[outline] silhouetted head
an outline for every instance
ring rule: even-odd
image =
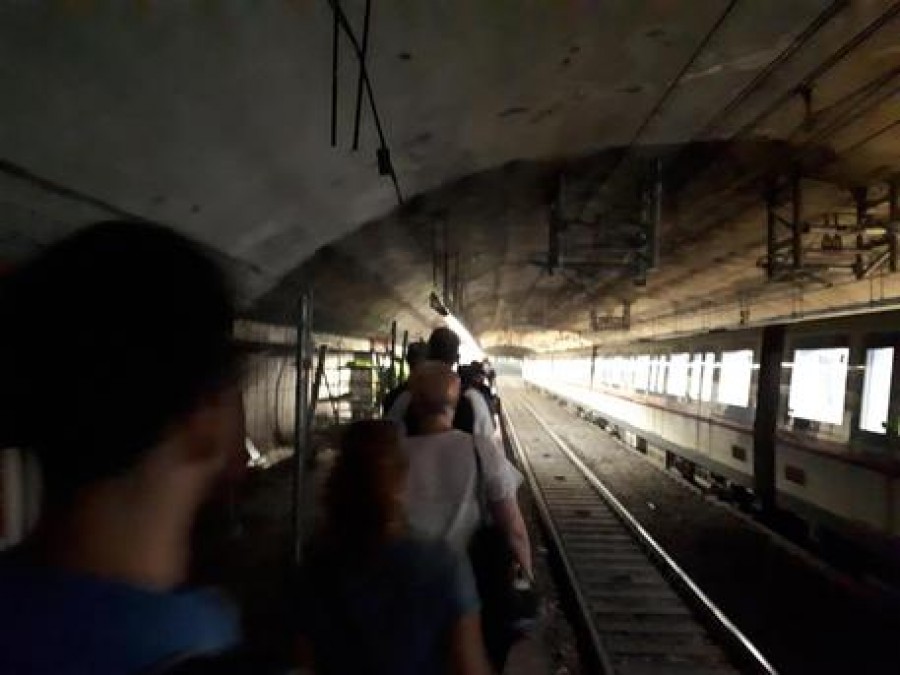
[[[484,384],[486,378],[487,372],[486,368],[483,362],[477,360],[473,360],[470,365],[473,383],[480,386]]]
[[[440,361],[450,366],[455,365],[459,359],[460,340],[456,333],[446,327],[439,327],[434,330],[428,340],[428,359]]]
[[[36,452],[44,473],[45,495],[51,503],[64,504],[95,484],[143,469],[149,477],[190,468],[197,487],[218,475],[243,442],[242,407],[236,381],[236,361],[231,339],[233,312],[231,295],[222,273],[197,244],[161,226],[131,222],[107,222],[88,227],[46,249],[7,280],[0,302],[0,364],[2,432],[4,442]],[[165,458],[155,453],[163,446],[169,447]]]
[[[422,340],[419,340],[408,344],[405,358],[411,372],[428,359],[428,344]]]
[[[399,433],[394,423],[386,420],[369,420],[352,423],[343,433],[339,454],[329,477],[324,501],[326,520],[325,525],[330,540],[339,542],[344,548],[357,548],[370,550],[378,547],[405,525],[405,512],[403,504],[407,466],[405,455],[401,451]]]
[[[475,372],[471,366],[467,364],[458,366],[457,371],[461,384],[461,389],[464,391],[471,387],[475,382]]]

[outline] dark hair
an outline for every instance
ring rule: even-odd
[[[352,550],[362,553],[371,553],[383,543],[388,535],[388,529],[402,514],[402,505],[398,499],[399,480],[405,477],[407,461],[400,447],[400,437],[395,423],[385,420],[366,420],[350,424],[343,434],[337,459],[329,477],[324,499],[326,538],[330,543],[345,551]]]
[[[408,344],[405,359],[411,368],[428,359],[428,345],[422,339]]]
[[[460,365],[457,370],[461,383],[461,389],[464,391],[474,385],[476,374],[475,369],[470,365]]]
[[[193,410],[204,397],[220,389],[236,372],[231,336],[233,313],[231,294],[222,273],[197,244],[162,226],[139,222],[104,222],[88,227],[50,247],[7,280],[0,299],[0,382],[0,429],[5,443],[33,450],[39,455],[50,500],[70,498],[83,485],[127,471],[163,436],[168,427]]]
[[[434,360],[438,360],[452,366],[459,360],[459,354],[460,340],[456,333],[446,327],[440,327],[433,330],[428,341],[428,358]]]

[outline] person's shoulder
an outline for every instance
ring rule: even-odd
[[[51,634],[62,651],[78,651],[76,662],[86,664],[146,667],[171,654],[213,652],[234,646],[241,640],[237,611],[222,596],[210,591],[155,592],[122,583],[14,561],[0,560],[0,620],[3,636],[0,643],[5,645],[8,659],[23,658],[38,669],[47,660],[33,650]],[[92,617],[85,623],[84,616]]]
[[[395,397],[389,403],[385,401],[385,417],[396,421],[400,421],[406,413],[411,397],[411,393],[407,387],[397,393]]]

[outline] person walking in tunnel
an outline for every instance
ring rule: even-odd
[[[384,420],[356,422],[346,430],[325,494],[323,525],[308,547],[298,593],[298,650],[300,665],[320,674],[413,675],[448,672],[458,675],[486,675],[489,671],[480,634],[479,599],[468,564],[438,539],[421,539],[408,529],[404,496],[408,466],[395,425]]]
[[[402,393],[407,392],[409,379],[415,372],[419,365],[427,360],[428,356],[428,346],[424,341],[420,340],[408,344],[405,356],[409,371],[409,377],[388,392],[385,396],[383,403],[383,412],[386,416]]]
[[[4,442],[37,454],[43,477],[42,511],[36,528],[21,545],[0,555],[0,673],[134,673],[156,668],[182,654],[218,653],[239,644],[239,624],[234,610],[216,594],[182,588],[187,576],[192,527],[199,508],[233,469],[245,439],[237,362],[231,339],[233,309],[230,291],[221,272],[196,244],[169,230],[151,224],[122,222],[91,226],[50,247],[7,279],[0,301],[0,380],[0,429]]]
[[[496,444],[493,416],[482,396],[474,389],[466,388],[458,398],[452,421],[453,427],[462,431],[493,439]],[[428,360],[437,361],[453,369],[459,361],[460,338],[450,329],[445,327],[439,327],[432,332],[427,343],[428,349],[427,356]],[[398,396],[394,403],[387,411],[385,417],[397,423],[406,434],[413,435],[420,433],[418,422],[415,415],[409,414],[410,394],[406,391]]]
[[[443,540],[459,554],[471,556],[484,607],[483,618],[485,642],[494,667],[501,671],[507,651],[516,637],[511,628],[505,594],[509,591],[512,578],[520,577],[530,589],[534,580],[529,535],[515,496],[522,477],[505,456],[497,452],[490,438],[466,433],[453,428],[453,418],[460,389],[460,380],[446,363],[431,361],[422,365],[410,383],[410,411],[418,421],[419,435],[405,437],[404,449],[410,464],[407,492],[410,522],[414,528],[430,537]],[[482,534],[490,529],[488,547],[494,551],[485,559]]]
[[[496,401],[492,389],[487,380],[487,373],[483,362],[475,360],[471,362],[467,368],[468,376],[464,377],[462,374],[462,366],[460,366],[460,376],[462,380],[463,391],[471,389],[480,394],[487,405],[490,413],[494,422],[495,429],[497,428],[496,417]]]

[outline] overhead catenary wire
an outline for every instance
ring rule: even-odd
[[[844,155],[854,152],[876,138],[900,127],[900,120],[894,120],[879,128],[840,151]],[[756,199],[749,205],[740,207],[737,216],[733,214],[717,218],[713,223],[704,227],[698,232],[679,242],[679,244],[692,243],[701,237],[707,232],[717,227],[725,221],[739,216],[751,208],[756,203]],[[780,297],[788,297],[789,294],[780,293],[768,284],[754,291],[754,298],[772,302]],[[682,312],[674,311],[664,314],[655,314],[651,316],[637,316],[632,325],[646,324],[658,319],[669,319],[679,316]],[[704,300],[703,308],[720,308],[736,301],[738,296],[734,295],[723,299],[716,303],[709,303]],[[856,283],[860,280],[854,279],[834,285],[838,286]],[[751,292],[746,289],[740,292],[745,294]],[[805,151],[810,146],[804,146]],[[834,161],[835,157],[829,160]]]
[[[737,6],[741,0],[730,0],[723,10],[679,70],[633,133],[623,152],[619,153],[612,166],[607,172],[599,187],[595,190],[595,194],[599,192],[612,181],[624,163],[629,158],[643,135],[657,117],[670,97],[724,24]],[[579,219],[583,219],[585,211],[590,201],[590,197],[581,204]]]
[[[339,25],[346,36],[359,62],[360,71],[379,141],[379,165],[383,165],[392,182],[397,199],[401,205],[404,201],[396,171],[390,158],[390,153],[374,94],[373,88],[361,45],[354,32],[338,0],[327,0],[335,15]]]
[[[618,156],[604,178],[596,192],[600,192],[617,174],[621,167],[629,157],[641,138],[659,114],[671,95],[726,21],[741,0],[731,0],[692,52],[689,57],[666,87],[632,135],[624,150]],[[589,200],[586,200],[582,206],[580,217],[583,217],[585,209]]]
[[[895,2],[846,42],[835,52],[818,64],[803,77],[799,83],[777,98],[772,104],[730,136],[729,141],[746,135],[760,124],[777,110],[789,102],[803,86],[812,87],[817,80],[828,73],[857,49],[863,45],[890,22],[900,16],[900,2]],[[853,111],[847,116],[838,117],[839,123],[832,119],[828,132],[832,134],[838,129],[847,126],[882,103],[885,97],[879,97],[865,105],[862,112],[858,109]],[[842,151],[843,155],[853,151],[892,129],[896,126],[892,123],[875,132],[858,143]],[[751,206],[743,206],[729,216],[719,217],[714,220],[713,224],[700,229],[701,236],[726,221],[738,217]],[[737,180],[731,191],[740,189],[761,178],[759,174]],[[810,141],[802,146],[795,159],[803,157],[810,150]],[[620,274],[613,280],[594,292],[600,292],[621,280]],[[679,242],[690,241],[695,237],[689,236],[686,240]],[[830,21],[837,14],[828,16]],[[796,134],[799,127],[791,134]],[[858,90],[865,89],[865,85]]]
[[[354,124],[354,130],[352,148],[355,152],[359,147],[363,85],[362,65],[366,59],[368,48],[371,14],[372,0],[366,0],[362,44],[361,48],[362,52],[360,67],[357,83]]]
[[[740,108],[761,86],[767,82],[778,69],[789,61],[822,29],[850,5],[849,0],[835,0],[819,14],[773,59],[732,99],[709,120],[699,131],[694,134],[691,142],[696,142],[720,127],[724,121]]]
[[[337,142],[337,113],[338,91],[339,59],[339,37],[340,31],[337,11],[333,10],[332,56],[332,81],[331,104],[331,146],[336,148]]]
[[[686,155],[688,150],[722,125],[725,120],[735,112],[781,68],[800,52],[813,37],[850,5],[850,0],[835,0],[814,19],[777,55],[732,99],[722,108],[712,116],[708,122],[698,131],[693,134],[689,142],[682,146],[674,158],[670,161],[670,165],[678,165]]]
[[[691,140],[681,148],[671,161],[671,165],[678,165],[687,154],[687,150],[717,128],[769,79],[777,70],[788,62],[823,28],[849,6],[849,0],[835,0],[821,12],[777,55],[732,99],[721,109],[698,131],[693,134]],[[608,170],[605,182],[608,182],[612,172]],[[587,292],[588,288],[582,287]]]
[[[680,84],[684,77],[699,57],[706,49],[709,44],[741,0],[731,0],[683,65],[677,74],[670,82],[655,104],[635,131],[626,149],[626,155],[632,151],[634,147],[650,125],[655,119],[671,95]]]
[[[810,71],[796,86],[788,90],[774,100],[771,104],[741,127],[735,135],[739,137],[758,127],[765,120],[786,103],[792,99],[804,88],[812,88],[817,80],[837,66],[848,55],[864,44],[870,39],[883,27],[900,14],[900,1],[893,3],[888,9],[877,17],[827,58]]]

